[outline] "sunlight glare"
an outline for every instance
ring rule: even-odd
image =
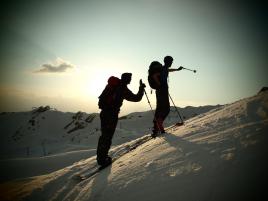
[[[118,70],[109,68],[104,68],[102,69],[97,69],[93,71],[90,72],[90,75],[87,82],[87,89],[86,89],[89,96],[93,98],[94,97],[98,97],[101,93],[107,84],[107,82],[110,76],[115,76],[120,78],[120,74]],[[116,73],[117,72],[119,73]]]

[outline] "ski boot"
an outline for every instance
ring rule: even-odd
[[[99,160],[100,159],[97,160],[98,164],[102,167],[99,167],[102,169],[108,166],[112,163],[112,158],[109,156],[107,156],[106,158]]]
[[[155,138],[162,132],[156,129],[151,130],[153,131],[151,135],[152,138]]]

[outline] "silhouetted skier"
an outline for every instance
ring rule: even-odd
[[[140,79],[140,85],[138,93],[134,94],[128,89],[127,85],[130,84],[132,73],[124,73],[121,75],[121,79],[114,77],[109,77],[108,84],[105,88],[102,93],[99,97],[99,107],[101,110],[100,114],[101,124],[101,135],[99,138],[97,150],[97,161],[99,165],[104,166],[111,164],[112,160],[108,154],[112,141],[113,136],[115,131],[118,120],[118,115],[124,99],[129,100],[127,101],[137,102],[141,100],[143,96],[144,92],[145,84],[144,85]]]
[[[170,111],[169,95],[168,86],[168,78],[169,72],[179,71],[183,69],[183,67],[179,67],[178,69],[170,69],[171,66],[173,62],[173,58],[170,56],[166,56],[164,59],[164,65],[161,69],[159,73],[155,73],[152,77],[157,86],[156,87],[156,109],[154,118],[153,123],[154,123],[152,136],[155,137],[159,133],[165,133],[164,126],[163,128],[163,123],[165,119],[168,115]]]

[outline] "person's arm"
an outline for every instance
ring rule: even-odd
[[[140,85],[139,90],[137,94],[133,94],[127,87],[124,93],[124,99],[126,99],[128,101],[134,102],[138,102],[142,99],[144,92],[144,88],[146,87],[145,84],[144,85],[140,79]]]
[[[181,65],[179,68],[175,69],[168,69],[169,72],[179,71],[183,69],[183,67]]]

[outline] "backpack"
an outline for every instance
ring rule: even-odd
[[[108,83],[103,91],[99,97],[99,100],[98,105],[100,109],[114,108],[112,107],[115,105],[117,97],[116,92],[117,91],[119,84],[120,86],[121,80],[119,78],[112,76],[108,79]]]
[[[151,88],[154,89],[158,88],[158,86],[154,79],[153,80],[153,75],[156,73],[161,73],[162,68],[162,64],[157,61],[153,61],[150,65],[149,67],[148,74],[148,82]]]

